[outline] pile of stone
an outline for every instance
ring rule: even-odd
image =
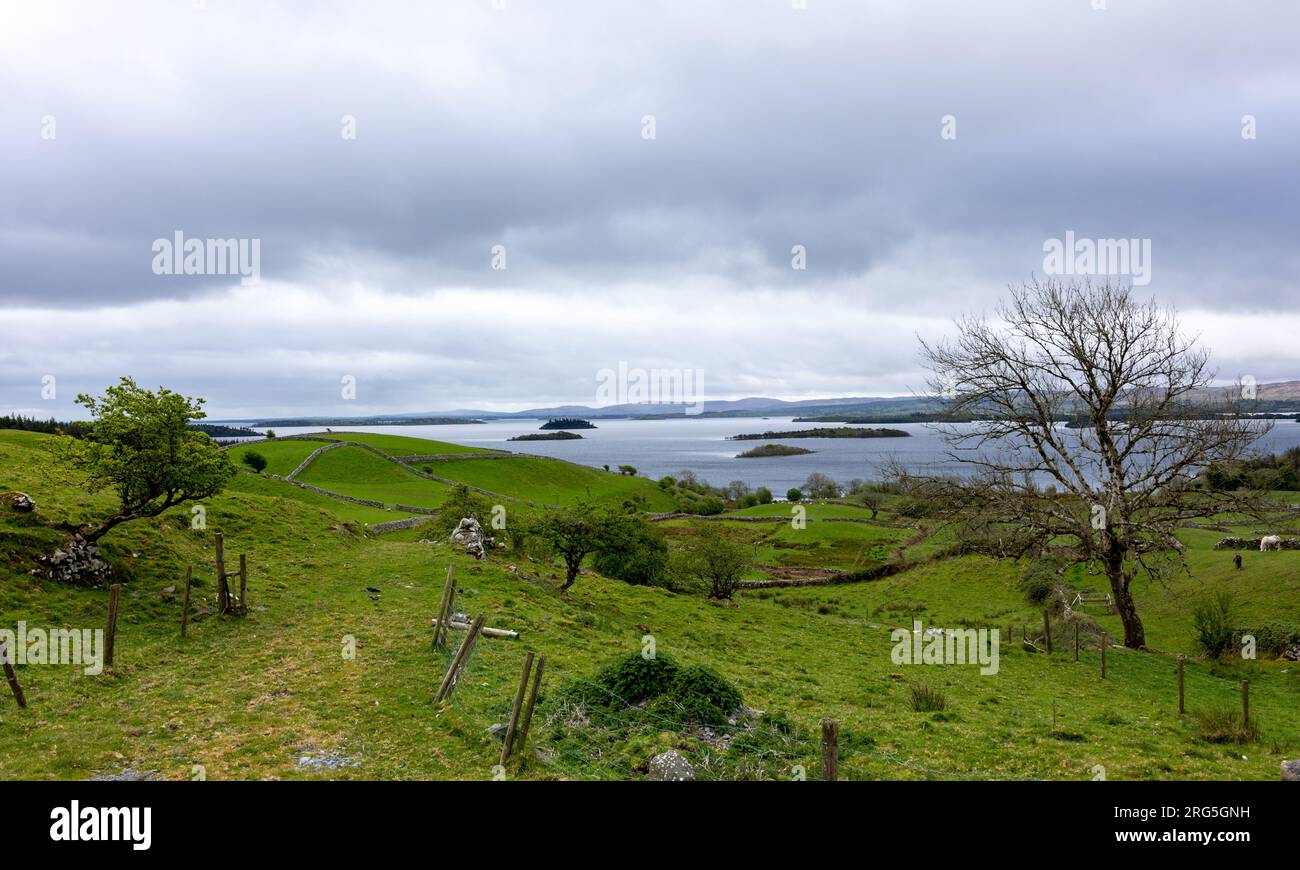
[[[27,513],[35,511],[36,507],[36,503],[30,496],[25,493],[15,491],[11,492],[0,493],[0,504],[4,505],[15,511],[20,512]]]
[[[471,517],[461,519],[459,525],[451,534],[451,542],[458,545],[464,546],[466,553],[480,560],[486,560],[486,550],[493,546],[492,539],[484,537],[479,521]]]
[[[99,548],[95,543],[86,541],[81,535],[75,535],[69,544],[38,560],[44,567],[50,579],[79,586],[98,587],[106,586],[111,573],[111,565],[101,557]]]

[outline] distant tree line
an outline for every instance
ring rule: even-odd
[[[91,423],[83,421],[58,421],[52,417],[47,420],[41,420],[34,417],[27,417],[19,415],[0,416],[0,429],[6,429],[68,435],[79,438],[84,437],[91,430]]]
[[[1220,491],[1233,491],[1243,489],[1266,491],[1300,491],[1300,448],[1291,448],[1281,454],[1248,458],[1235,461],[1210,464],[1201,475],[1201,479],[1208,488]]]

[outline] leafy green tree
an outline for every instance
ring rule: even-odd
[[[547,543],[552,550],[560,555],[566,565],[566,579],[560,591],[567,591],[573,584],[585,558],[607,546],[617,520],[607,513],[600,511],[585,503],[579,503],[576,507],[551,510],[542,515],[535,526],[535,534]]]
[[[210,498],[221,492],[237,471],[232,461],[207,434],[191,429],[189,423],[205,417],[202,398],[189,398],[161,387],[157,392],[141,389],[132,378],[122,377],[118,385],[107,388],[102,398],[79,394],[76,401],[92,414],[92,430],[83,438],[62,437],[56,449],[58,458],[67,466],[86,477],[86,488],[93,492],[110,489],[118,496],[118,510],[97,525],[82,531],[86,540],[95,541],[121,523],[157,515],[185,502]]]
[[[268,461],[265,456],[255,451],[249,450],[244,453],[242,458],[242,462],[254,471],[260,474],[268,466]]]
[[[787,492],[786,496],[788,501],[795,502],[802,500],[803,496],[802,492],[797,488],[790,488]]]
[[[773,499],[773,495],[770,489],[764,486],[760,486],[755,493],[757,497],[758,503],[764,505],[772,503]]]
[[[626,515],[609,519],[601,549],[596,552],[592,560],[593,567],[602,574],[636,585],[647,585],[661,580],[668,567],[669,549],[663,532],[640,516]]]
[[[717,525],[710,525],[701,531],[699,538],[691,552],[693,573],[709,586],[711,599],[730,600],[737,586],[753,562],[753,552],[749,546],[730,540]]]

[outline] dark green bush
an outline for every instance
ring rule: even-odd
[[[711,669],[701,665],[693,665],[681,669],[674,679],[668,691],[656,705],[665,716],[686,723],[718,726],[726,724],[727,720],[741,705],[742,698],[738,690],[719,674]]]
[[[738,690],[717,672],[700,665],[680,667],[669,657],[644,658],[640,653],[633,653],[607,664],[589,681],[575,680],[565,685],[560,694],[565,702],[582,704],[602,725],[625,725],[639,715],[629,707],[643,707],[653,726],[660,729],[666,724],[679,727],[688,724],[721,726],[742,705],[742,698]]]
[[[243,454],[242,462],[256,472],[261,473],[268,466],[268,461],[264,455],[252,450],[248,450]]]
[[[593,682],[603,691],[599,692],[602,707],[621,707],[628,704],[637,704],[658,697],[669,690],[680,669],[671,658],[664,656],[645,658],[639,652],[630,654],[607,665],[598,672]]]
[[[1057,571],[1058,566],[1050,562],[1040,562],[1034,563],[1020,580],[1020,587],[1029,603],[1038,605],[1046,601],[1063,582]]]

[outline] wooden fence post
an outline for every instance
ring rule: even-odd
[[[528,652],[526,656],[521,674],[520,681],[513,703],[511,715],[504,738],[500,762],[504,766],[509,759],[532,667],[534,656],[533,652]]]
[[[192,578],[192,574],[193,570],[192,566],[188,566],[186,575],[183,602],[183,611],[180,630],[182,638],[186,635],[190,609]]]
[[[224,614],[229,608],[229,591],[225,568],[224,539],[223,533],[217,532],[215,536],[216,562],[217,588],[217,614]]]
[[[1103,680],[1106,676],[1106,648],[1108,645],[1108,636],[1104,631],[1101,638],[1100,657],[1100,675]]]
[[[454,564],[448,564],[447,578],[445,582],[437,613],[437,621],[434,627],[434,634],[433,645],[435,649],[446,645],[449,631],[449,624],[455,587]]]
[[[122,584],[111,584],[110,590],[107,621],[105,634],[104,665],[112,666],[114,660],[115,638],[120,593]]]
[[[1249,680],[1242,680],[1241,687],[1242,702],[1243,728],[1249,727]]]
[[[526,742],[537,696],[543,673],[545,662],[545,655],[539,657],[533,677],[533,681],[521,723],[517,743],[518,753],[522,755],[525,750]]]
[[[239,558],[239,612],[243,614],[247,613],[247,606],[246,583],[247,577],[246,556],[242,553]]]
[[[10,659],[11,652],[7,648],[4,641],[0,638],[0,663],[3,663],[3,669],[9,686],[20,708],[27,708],[25,697],[18,680],[15,669]]]
[[[821,719],[822,731],[822,781],[837,781],[838,775],[838,723],[830,719]]]
[[[1045,637],[1045,643],[1047,652],[1049,655],[1053,652],[1049,613],[1045,607],[1043,614],[1043,618]]]
[[[456,681],[459,671],[463,666],[483,626],[486,617],[481,613],[476,616],[461,645],[457,651],[435,696],[435,703],[441,702],[448,694]]]
[[[1178,699],[1178,709],[1179,715],[1185,714],[1185,675],[1184,671],[1185,663],[1185,656],[1180,654],[1177,659]]]

